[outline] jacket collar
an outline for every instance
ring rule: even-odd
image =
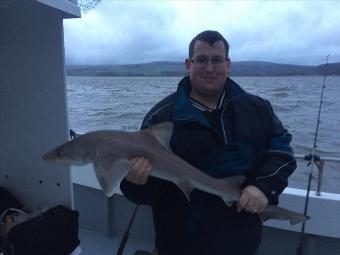
[[[218,112],[221,108],[222,110],[223,104],[224,106],[225,91],[223,90],[222,94],[219,99],[217,105],[216,109],[213,109],[208,107],[204,105],[192,98],[190,98],[190,100],[193,106],[201,111],[206,112],[212,112],[217,110]]]
[[[206,126],[210,127],[209,123],[200,109],[200,107],[195,107],[196,102],[193,103],[189,96],[191,85],[190,80],[188,76],[186,76],[180,81],[178,85],[174,107],[172,113],[173,120],[176,122],[189,122],[194,121]],[[218,109],[223,109],[228,101],[246,92],[237,84],[228,77],[224,86],[224,96],[222,96],[220,100],[222,100],[218,104]]]

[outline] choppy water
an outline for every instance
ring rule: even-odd
[[[82,133],[93,130],[106,129],[133,129],[139,127],[146,112],[157,102],[176,89],[180,77],[67,77],[67,88],[69,116],[69,126],[77,132]],[[248,91],[270,100],[275,111],[286,127],[294,135],[292,144],[296,153],[301,154],[309,153],[312,147],[317,120],[323,77],[319,76],[289,76],[287,77],[234,77],[233,79]],[[340,76],[331,76],[326,78],[326,86],[324,94],[324,102],[322,106],[321,119],[317,143],[319,155],[340,158]],[[340,193],[340,163],[326,163],[323,191]],[[307,181],[307,170],[302,162],[292,177],[289,185],[293,187],[305,188]]]

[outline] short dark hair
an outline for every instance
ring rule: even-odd
[[[193,55],[194,48],[196,41],[200,40],[208,43],[212,46],[216,41],[220,41],[220,40],[224,43],[225,49],[226,57],[228,57],[229,49],[229,44],[227,41],[219,32],[210,30],[207,30],[200,33],[193,38],[189,45],[189,58],[192,59]]]

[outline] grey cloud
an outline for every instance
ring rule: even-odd
[[[114,63],[131,63],[148,61],[157,57],[171,51],[168,45],[172,39],[172,35],[168,34],[167,31],[171,21],[171,18],[174,14],[171,8],[164,8],[167,6],[152,6],[140,1],[126,3],[113,1],[111,2],[107,1],[99,4],[92,15],[96,14],[92,23],[87,21],[85,15],[83,24],[78,22],[77,26],[73,25],[71,20],[65,26],[65,44],[67,61],[71,63],[111,64]]]
[[[182,61],[186,55],[189,39],[188,35],[195,35],[194,31],[203,31],[203,26],[195,26],[195,19],[189,24],[183,21],[170,1],[102,1],[99,5],[82,19],[65,21],[65,37],[66,59],[68,63],[79,64],[92,64],[139,63],[159,60]],[[240,11],[239,19],[233,20],[228,20],[228,12],[234,11],[222,1],[218,1],[212,5],[216,9],[216,13],[226,19],[216,21],[220,32],[225,35],[231,45],[230,53],[233,61],[250,60],[257,60],[301,64],[323,64],[326,55],[331,54],[331,62],[340,62],[340,19],[336,11],[340,9],[340,1],[317,1],[309,2],[301,1],[292,3],[283,1],[278,3],[274,3],[269,1],[256,3],[251,11],[245,12]],[[209,22],[209,16],[213,21],[214,13],[210,13],[205,17]],[[182,31],[188,29],[186,36]],[[194,12],[194,8],[189,11]]]

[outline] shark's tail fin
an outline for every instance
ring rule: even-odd
[[[270,219],[283,220],[288,220],[291,225],[295,225],[303,222],[310,219],[310,217],[303,214],[283,208],[269,205],[270,206],[266,207],[264,211],[259,214],[261,219],[263,222]]]
[[[308,216],[306,216],[302,214],[298,215],[300,216],[294,218],[290,220],[290,224],[293,225],[300,223],[302,223],[310,219],[310,216],[306,215]]]
[[[296,213],[297,214],[293,214],[295,215],[289,219],[289,221],[291,225],[295,225],[299,223],[302,223],[310,219],[310,216],[305,216],[304,214]]]

